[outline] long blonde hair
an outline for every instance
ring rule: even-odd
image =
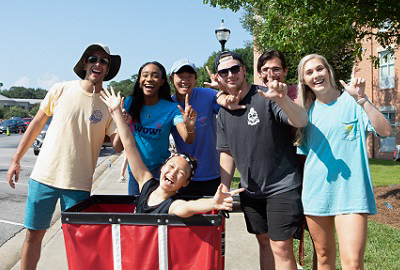
[[[319,59],[327,70],[328,70],[330,83],[333,89],[340,91],[337,87],[335,83],[334,73],[332,68],[329,64],[325,57],[317,54],[309,54],[301,59],[298,65],[298,83],[297,87],[298,91],[298,96],[297,103],[305,109],[308,113],[311,106],[314,102],[316,100],[316,96],[309,86],[305,84],[304,79],[304,67],[307,62],[312,59]],[[298,146],[300,145],[304,136],[304,128],[301,128],[296,131],[295,145]]]

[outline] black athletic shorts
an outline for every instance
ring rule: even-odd
[[[270,240],[281,241],[289,239],[293,237],[298,239],[301,235],[301,231],[304,220],[303,209],[301,199],[300,188],[296,188],[296,189],[266,198],[257,199],[251,197],[244,192],[240,193],[241,207],[245,217],[245,220],[248,232],[254,234],[258,234],[269,233]]]
[[[219,177],[217,178],[205,181],[195,181],[191,180],[187,186],[183,188],[182,188],[177,192],[181,195],[186,196],[214,196],[221,182],[221,178]]]

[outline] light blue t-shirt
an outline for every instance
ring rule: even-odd
[[[178,152],[182,152],[192,156],[198,161],[198,167],[192,180],[193,181],[205,181],[214,179],[220,177],[219,153],[216,149],[216,115],[220,108],[216,101],[216,97],[217,91],[206,88],[194,88],[192,91],[189,102],[193,109],[197,112],[196,129],[196,138],[192,144],[187,144],[183,141],[176,128],[174,126],[171,132],[175,141],[176,147]],[[174,101],[184,108],[185,106],[184,102],[178,102],[175,95],[172,97]]]
[[[153,170],[161,166],[170,155],[169,149],[169,136],[172,127],[183,121],[182,115],[174,102],[172,102],[162,99],[157,104],[150,106],[143,106],[140,115],[140,123],[131,123],[131,129],[135,139],[137,147],[145,165],[151,170]],[[124,104],[124,108],[128,111],[133,99],[129,95]]]
[[[376,207],[368,160],[366,144],[366,137],[368,132],[375,132],[365,112],[348,93],[344,92],[337,100],[329,104],[325,104],[315,101],[311,107],[308,114],[309,122],[305,129],[305,136],[302,143],[297,152],[307,156],[304,170],[304,174],[302,198],[305,215],[326,216],[353,213],[363,213],[376,214]]]

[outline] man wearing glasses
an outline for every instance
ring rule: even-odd
[[[87,48],[74,68],[75,72],[82,80],[64,82],[56,84],[51,88],[42,102],[36,115],[21,140],[8,170],[7,177],[9,184],[13,189],[18,181],[20,172],[20,161],[42,129],[48,119],[52,116],[52,121],[47,131],[43,145],[34,168],[30,177],[24,224],[27,229],[26,236],[22,250],[21,269],[35,269],[40,258],[41,244],[44,235],[50,223],[58,199],[60,199],[61,209],[64,210],[89,197],[92,184],[92,180],[97,161],[105,135],[109,135],[114,148],[118,151],[122,151],[122,145],[117,134],[116,126],[112,119],[107,107],[99,98],[103,82],[112,79],[119,71],[121,60],[120,55],[111,55],[108,46],[101,44],[92,44]]]
[[[293,236],[301,232],[302,220],[302,208],[300,196],[300,168],[296,154],[296,150],[291,139],[291,127],[304,127],[307,123],[307,115],[304,109],[293,102],[287,95],[287,85],[274,79],[273,69],[267,70],[267,87],[249,84],[245,81],[246,67],[242,59],[238,54],[231,52],[223,52],[216,57],[215,65],[217,72],[216,80],[223,91],[236,96],[240,99],[239,105],[245,105],[246,109],[232,111],[224,108],[220,109],[217,122],[217,148],[220,152],[221,181],[224,190],[228,192],[236,165],[241,176],[240,186],[246,189],[240,196],[248,232],[256,235],[259,244],[260,256],[260,269],[297,269],[293,251]]]
[[[264,86],[267,86],[268,82],[268,72],[271,68],[272,72],[272,79],[284,83],[284,78],[287,74],[288,70],[285,58],[281,51],[275,50],[268,50],[261,55],[258,59],[257,66],[257,70],[258,74],[262,81]],[[288,91],[287,95],[293,100],[297,98],[297,89],[296,85],[288,85]]]

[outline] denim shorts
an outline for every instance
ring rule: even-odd
[[[24,224],[25,227],[32,230],[43,230],[49,228],[52,216],[55,210],[55,207],[58,199],[60,199],[61,210],[63,211],[71,207],[81,201],[89,197],[90,197],[90,192],[78,190],[61,189],[49,186],[38,182],[30,178],[29,183],[28,194],[25,213]]]

